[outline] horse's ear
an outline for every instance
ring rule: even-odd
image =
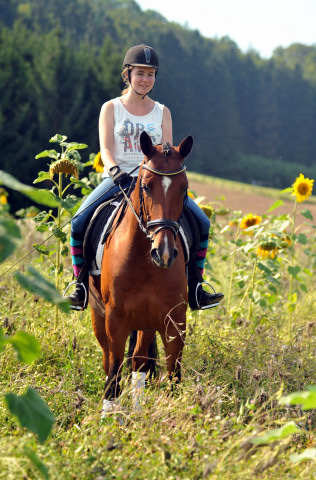
[[[193,144],[193,138],[192,136],[188,136],[181,142],[178,148],[181,156],[183,158],[187,157],[191,151]]]
[[[147,156],[149,159],[153,148],[153,146],[151,138],[147,133],[148,132],[143,131],[140,136],[140,143],[141,149],[145,156]]]

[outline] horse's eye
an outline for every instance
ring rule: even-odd
[[[142,184],[142,189],[147,193],[145,194],[149,195],[151,190],[149,185],[145,184]]]

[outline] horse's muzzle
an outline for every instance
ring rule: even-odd
[[[151,257],[155,265],[165,268],[170,268],[174,261],[177,257],[178,256],[178,252],[177,248],[168,249],[159,247],[157,248],[152,248],[150,254],[151,252]]]

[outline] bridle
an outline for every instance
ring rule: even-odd
[[[169,219],[164,219],[148,220],[148,217],[144,207],[144,201],[143,188],[141,182],[139,184],[139,191],[140,211],[139,216],[135,211],[129,198],[126,194],[122,188],[126,201],[130,207],[137,220],[141,230],[145,233],[147,238],[153,243],[154,238],[158,233],[160,231],[164,229],[168,229],[172,231],[175,239],[179,231],[181,223],[182,217],[182,211],[178,220],[176,221]],[[156,175],[163,176],[173,176],[178,175],[182,173],[187,169],[184,165],[181,169],[169,172],[158,170],[147,165],[144,164],[139,167],[142,169],[147,170]],[[155,228],[153,227],[157,227],[154,232],[150,233],[150,229]],[[184,206],[187,200],[187,193],[184,199]]]

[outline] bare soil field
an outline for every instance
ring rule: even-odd
[[[208,177],[207,183],[195,179],[191,179],[189,174],[189,181],[190,189],[194,191],[198,196],[205,196],[206,201],[211,203],[216,202],[214,206],[218,205],[231,210],[241,210],[244,215],[250,213],[259,215],[266,214],[268,210],[278,198],[277,194],[269,195],[269,189],[262,189],[263,194],[253,186],[246,185],[244,189],[242,184],[231,182],[231,186],[225,186],[225,179],[222,186],[217,178],[213,183],[211,177]],[[293,209],[293,203],[290,194],[288,194],[290,201],[285,201],[284,195],[279,197],[283,199],[284,204],[272,212],[278,214],[285,213],[290,213]],[[306,201],[298,205],[297,211],[309,209],[311,212],[316,223],[316,208],[315,197],[312,202]]]

